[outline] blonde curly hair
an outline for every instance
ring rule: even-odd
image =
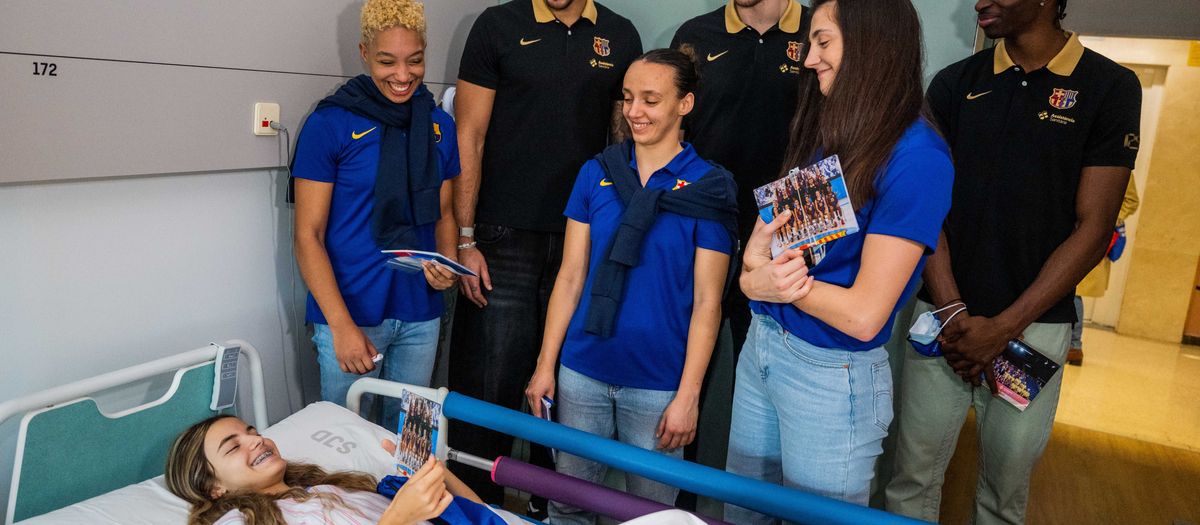
[[[361,14],[361,23],[362,43],[370,44],[380,32],[397,27],[402,27],[416,32],[424,42],[426,35],[426,22],[423,3],[411,0],[367,0],[363,6]]]

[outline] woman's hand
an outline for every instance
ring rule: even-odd
[[[743,272],[749,272],[772,261],[771,246],[774,233],[789,222],[792,216],[790,211],[786,210],[777,215],[769,224],[763,222],[761,216],[755,221],[755,225],[750,236],[746,241],[743,256]]]
[[[751,271],[743,272],[738,281],[747,298],[758,301],[774,303],[791,304],[805,297],[812,289],[814,278],[808,275],[808,270],[801,250],[788,249],[777,257]]]
[[[446,470],[443,464],[431,455],[428,460],[399,490],[379,521],[379,525],[411,525],[437,517],[449,506],[454,496],[447,490],[445,482]]]
[[[335,357],[344,373],[365,374],[375,369],[373,358],[378,352],[371,341],[358,326],[353,325],[341,327],[335,327],[331,325],[330,330],[332,334]]]
[[[761,219],[757,220],[753,231],[746,244],[743,259],[743,271],[739,278],[739,283],[743,292],[749,299],[766,302],[790,304],[806,296],[812,287],[813,279],[809,274],[801,250],[791,249],[785,251],[775,258],[771,258],[771,244],[775,233],[792,219],[791,211],[784,211],[774,218],[771,223],[763,223]]]
[[[669,451],[689,444],[695,439],[698,416],[699,396],[681,396],[677,393],[676,397],[669,403],[661,418],[655,435],[659,439],[658,448],[665,451]]]
[[[442,265],[431,261],[424,261],[422,264],[423,273],[429,285],[434,289],[440,291],[450,288],[458,279],[458,275]]]
[[[553,369],[545,370],[538,368],[534,373],[525,390],[525,395],[531,410],[535,416],[542,417],[542,404],[541,399],[544,396],[553,400],[555,395],[556,381]]]

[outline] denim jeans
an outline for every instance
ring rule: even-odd
[[[452,391],[515,410],[520,410],[524,399],[524,387],[532,375],[540,349],[548,301],[562,258],[563,233],[537,232],[479,223],[475,229],[477,246],[486,259],[494,290],[484,292],[489,304],[482,309],[462,297],[457,302],[450,348],[449,387]],[[456,449],[488,459],[511,454],[513,440],[511,436],[457,421],[450,428],[449,439]],[[503,488],[491,482],[489,473],[475,468],[452,466],[454,472],[486,502],[503,504]],[[531,446],[531,463],[548,468],[554,468],[545,447]]]
[[[909,351],[906,355],[898,390],[901,405],[897,422],[897,442],[893,476],[886,489],[887,511],[929,521],[938,521],[945,471],[953,454],[969,407],[974,407],[979,438],[979,467],[972,524],[1024,524],[1031,472],[1048,441],[1057,406],[1063,373],[1057,372],[1023,412],[992,394],[987,386],[976,387],[961,380],[942,357],[932,358]],[[1070,336],[1070,323],[1034,323],[1025,329],[1022,339],[1056,363],[1064,364]],[[913,318],[934,308],[929,304],[918,300]]]
[[[1076,317],[1076,321],[1072,325],[1070,348],[1082,349],[1082,340],[1084,313],[1084,308],[1082,298],[1077,295],[1074,298],[1074,302]]]
[[[313,341],[317,347],[322,399],[345,406],[347,392],[354,381],[364,377],[369,377],[422,386],[429,386],[436,354],[440,320],[436,318],[428,321],[410,322],[389,319],[377,326],[360,328],[384,358],[372,371],[362,375],[342,371],[335,355],[331,330],[327,324],[314,324]],[[380,424],[389,430],[396,431],[401,400],[387,397],[382,406],[383,415]],[[377,402],[374,395],[366,394],[360,407],[370,408]],[[373,410],[364,415],[371,415],[373,420],[380,421]]]
[[[727,463],[728,472],[787,486],[836,499],[867,505],[875,460],[882,452],[881,445],[892,418],[892,383],[887,352],[883,347],[857,352],[816,347],[785,331],[773,318],[756,313],[738,363]],[[724,520],[736,524],[776,523],[773,518],[727,503]]]
[[[617,386],[596,380],[560,365],[556,393],[557,421],[566,426],[649,450],[655,450],[658,440],[655,435],[661,416],[675,395],[675,391],[650,390]],[[560,452],[557,459],[556,470],[561,473],[598,484],[602,484],[608,467],[604,464]],[[626,492],[672,506],[678,493],[677,488],[638,476],[626,474]],[[550,522],[554,525],[596,523],[596,515],[554,502],[550,503]],[[682,447],[665,453],[674,457],[682,457]]]

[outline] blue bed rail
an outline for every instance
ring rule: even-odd
[[[468,396],[451,392],[446,397],[443,409],[446,417],[474,424],[544,445],[551,448],[600,461],[623,471],[650,478],[698,494],[710,497],[793,522],[818,524],[919,524],[924,522],[874,509],[803,492],[776,484],[748,478],[604,438],[481,401]]]

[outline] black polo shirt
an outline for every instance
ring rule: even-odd
[[[995,316],[1011,305],[1034,281],[1050,255],[1072,233],[1076,222],[1075,204],[1082,168],[1094,166],[1119,166],[1132,169],[1137,155],[1141,99],[1140,83],[1132,71],[1082,46],[1075,34],[1046,67],[1028,73],[1013,63],[1002,43],[941,70],[929,87],[928,100],[954,154],[956,171],[951,210],[945,224],[954,276],[964,301],[975,315]],[[1071,295],[1066,295],[1037,321],[1064,324],[1076,320]]]
[[[582,17],[570,28],[558,21],[542,0],[515,0],[486,9],[476,20],[466,41],[458,78],[496,91],[484,148],[481,186],[476,212],[477,222],[529,230],[560,232],[565,229],[564,209],[577,173],[583,163],[606,146],[613,102],[621,99],[622,78],[629,64],[642,53],[640,37],[631,22],[605,7],[588,0]]]
[[[740,233],[743,239],[747,237],[757,217],[757,208],[752,192],[754,188],[780,177],[784,153],[788,143],[789,126],[796,109],[799,78],[804,59],[803,52],[809,20],[808,10],[795,0],[789,1],[779,23],[762,35],[739,20],[733,0],[727,5],[685,22],[674,35],[671,47],[676,48],[686,44],[694,47],[701,76],[694,109],[685,119],[685,136],[701,156],[722,165],[733,173],[739,185]]]

